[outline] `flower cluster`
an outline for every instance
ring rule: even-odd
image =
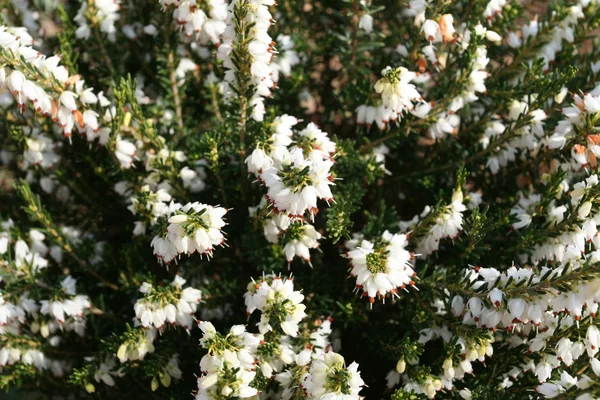
[[[138,361],[143,360],[148,353],[153,353],[155,350],[154,342],[157,336],[157,329],[153,327],[150,327],[146,329],[130,329],[126,334],[125,341],[117,349],[116,356],[122,364],[131,361]]]
[[[378,80],[375,85],[375,89],[377,93],[381,94],[383,106],[390,114],[386,116],[387,120],[395,120],[400,118],[405,111],[413,111],[415,107],[413,103],[416,101],[422,101],[422,97],[413,84],[411,83],[417,75],[415,72],[410,71],[403,67],[393,68],[388,66],[381,72],[382,78]]]
[[[378,297],[384,299],[388,293],[394,296],[398,296],[398,289],[404,289],[408,286],[414,286],[416,273],[413,269],[411,262],[414,258],[414,254],[410,253],[406,248],[408,244],[407,236],[403,234],[395,236],[387,231],[382,234],[381,238],[374,242],[364,240],[354,243],[350,243],[349,251],[346,255],[351,264],[350,275],[356,277],[356,290],[362,290],[364,296],[368,296],[371,303]]]
[[[551,203],[546,215],[539,215],[545,217],[547,226],[554,226],[556,231],[554,235],[536,244],[529,256],[521,255],[522,260],[529,259],[536,264],[544,260],[557,262],[561,264],[580,260],[582,255],[589,249],[586,243],[592,242],[594,249],[598,249],[600,245],[597,226],[600,221],[597,212],[593,210],[592,205],[597,195],[599,179],[595,173],[582,181],[573,184],[573,188],[570,192],[570,203]],[[532,219],[526,212],[519,215],[521,224],[527,223]],[[570,229],[561,230],[560,226],[567,221],[576,221]],[[561,192],[566,192],[569,188],[568,183],[563,181],[560,186]],[[529,196],[535,200],[536,194]]]
[[[334,161],[313,157],[308,159],[299,147],[289,153],[289,158],[281,162],[281,166],[269,168],[261,174],[261,180],[268,189],[266,197],[270,204],[277,213],[283,213],[294,219],[303,218],[307,211],[313,219],[318,210],[317,200],[322,199],[329,203],[333,201],[333,195],[330,188],[333,183],[333,178],[330,171]]]
[[[587,355],[593,364],[598,350],[597,343],[600,339],[597,328],[591,321],[598,308],[599,293],[597,280],[579,283],[579,276],[584,275],[588,264],[554,269],[544,267],[537,271],[527,268],[510,267],[506,272],[501,272],[494,268],[477,268],[466,270],[465,281],[471,288],[479,291],[479,296],[466,299],[459,295],[453,297],[451,303],[452,313],[464,323],[492,330],[500,329],[504,332],[505,340],[513,347],[525,346],[525,353],[537,352],[541,358],[525,357],[521,366],[511,374],[514,380],[521,373],[531,370],[541,384],[545,382],[552,376],[552,370],[562,370],[569,367],[582,356]],[[585,329],[586,334],[575,341],[563,336],[554,346],[549,346],[549,341],[576,326]],[[569,289],[563,292],[551,288],[550,282],[564,282]],[[599,256],[596,251],[589,256],[592,264]],[[540,389],[544,391],[551,387],[543,384]]]
[[[2,228],[7,231],[0,233],[0,263],[4,272],[2,279],[3,289],[0,290],[0,362],[0,370],[5,374],[4,369],[19,366],[31,366],[41,373],[48,370],[55,377],[63,377],[71,368],[68,362],[58,359],[46,348],[56,348],[68,339],[70,331],[83,338],[86,333],[86,315],[91,308],[89,296],[76,293],[76,280],[68,274],[56,287],[51,287],[45,279],[44,271],[50,264],[50,259],[43,258],[51,252],[45,242],[46,236],[38,230],[31,230],[27,241],[15,235],[13,222],[9,220],[2,223]],[[21,285],[25,276],[32,280],[33,285]],[[20,287],[20,291],[16,294],[11,288]],[[22,340],[29,336],[31,340]]]
[[[541,48],[538,55],[543,61],[546,68],[555,60],[557,56],[564,48],[563,41],[570,43],[574,43],[574,31],[578,21],[584,18],[584,8],[590,5],[591,1],[582,0],[577,2],[578,4],[570,7],[566,7],[566,13],[560,15],[565,17],[550,26],[548,30],[544,27],[540,28],[537,18],[532,19],[529,24],[523,26],[521,30],[522,36],[522,40],[515,34],[510,44],[513,47],[518,48],[524,45],[528,40],[534,39],[544,32],[550,39]]]
[[[303,382],[303,387],[305,388],[309,398],[320,399],[326,398],[359,399],[359,393],[364,383],[358,370],[358,364],[354,362],[346,367],[344,359],[341,355],[333,352],[329,352],[324,354],[322,358],[316,360],[312,363],[307,376]]]
[[[192,327],[194,316],[201,299],[201,291],[192,287],[182,288],[186,281],[178,275],[168,287],[154,287],[145,281],[140,288],[140,292],[144,293],[144,297],[138,300],[134,306],[136,317],[144,328],[153,326],[160,331],[164,329],[165,322],[172,325],[177,325],[182,327],[189,331]]]
[[[438,393],[443,390],[452,390],[456,381],[463,381],[466,376],[474,374],[473,362],[483,362],[493,355],[493,337],[481,337],[476,340],[470,337],[454,336],[446,326],[440,327],[435,326],[421,330],[418,342],[420,347],[439,338],[445,343],[455,340],[456,344],[444,360],[441,367],[443,373],[439,376],[429,374],[414,380],[407,371],[417,369],[420,361],[418,356],[414,354],[410,357],[404,357],[399,360],[395,370],[388,373],[388,387],[393,387],[402,381],[404,391],[424,395],[430,398],[435,398]],[[461,391],[460,395],[463,399],[469,393]]]
[[[289,264],[297,256],[310,264],[311,262],[310,249],[319,249],[319,241],[323,236],[318,232],[313,225],[303,221],[293,220],[285,214],[270,214],[267,205],[266,201],[263,197],[259,206],[249,208],[250,214],[260,220],[265,238],[271,243],[283,245],[283,251]]]
[[[159,0],[165,12],[173,12],[173,17],[176,23],[185,37],[196,40],[201,44],[206,44],[210,42],[214,44],[219,44],[221,36],[225,30],[226,26],[227,8],[227,3],[222,0],[211,0],[204,2],[198,3],[194,0]]]
[[[400,400],[428,398],[479,399],[600,398],[600,326],[600,184],[600,91],[599,0],[526,2],[516,0],[296,1],[254,0],[81,0],[5,0],[0,9],[0,391],[33,388],[41,397],[126,398],[150,390],[159,398],[177,398],[194,384],[196,399],[360,400],[362,396]],[[310,264],[287,278],[281,273],[297,264]]]
[[[300,326],[299,322],[305,318],[305,307],[302,303],[304,297],[299,291],[295,291],[292,280],[274,276],[265,276],[259,282],[250,281],[245,297],[246,309],[249,315],[258,310],[261,315],[258,334],[249,333],[242,325],[233,326],[227,335],[219,334],[210,322],[198,322],[203,334],[200,344],[208,351],[199,364],[203,374],[199,377],[196,399],[245,398],[256,396],[267,387],[263,382],[270,382],[268,391],[280,398],[288,400],[294,398],[316,399],[329,398],[360,399],[359,393],[364,384],[355,362],[346,367],[343,356],[332,351],[328,337],[331,333],[331,321],[319,319]]]
[[[486,68],[489,62],[486,46],[480,42],[483,37],[495,43],[499,42],[501,38],[498,34],[485,28],[481,25],[476,25],[473,30],[467,30],[460,34],[460,44],[459,51],[463,53],[469,52],[473,42],[475,48],[473,56],[469,63],[459,72],[460,89],[450,101],[447,107],[437,114],[437,120],[428,130],[430,136],[435,139],[441,138],[448,134],[457,134],[461,119],[457,112],[462,109],[468,104],[479,100],[478,93],[486,93],[485,79],[489,76]],[[439,58],[432,43],[422,49],[423,57],[434,64],[439,64]],[[457,34],[451,26],[452,16],[446,15],[439,20],[448,22],[439,24],[440,28],[434,34],[441,37],[442,27],[444,32],[451,32],[451,37]],[[442,104],[446,102],[439,100]],[[427,20],[423,26],[427,25]]]
[[[140,235],[145,233],[147,224],[153,225],[157,223],[158,218],[168,214],[172,211],[167,203],[173,199],[165,189],[160,189],[156,192],[152,192],[149,186],[145,184],[136,194],[136,196],[131,198],[131,203],[128,208],[132,214],[137,216],[142,220],[135,223],[134,235]]]
[[[308,211],[313,219],[318,210],[317,199],[323,199],[329,203],[334,200],[330,187],[333,183],[333,177],[330,171],[336,151],[336,144],[329,138],[327,134],[312,123],[308,124],[306,128],[296,133],[292,129],[298,122],[297,118],[287,115],[283,115],[274,119],[269,125],[270,131],[267,137],[258,140],[255,148],[250,156],[245,160],[249,172],[257,175],[260,182],[267,187],[267,193],[265,197],[274,211],[278,214],[283,214],[293,219],[303,219]],[[282,220],[283,225],[287,225],[286,220]],[[282,225],[279,230],[287,230]],[[312,241],[310,247],[316,247]],[[310,235],[317,240],[316,235]]]
[[[271,61],[272,79],[275,83],[279,82],[280,76],[281,75],[285,77],[290,77],[294,66],[300,63],[300,59],[295,49],[294,51],[295,46],[294,42],[290,36],[281,34],[277,36],[276,40],[278,55]]]
[[[99,29],[102,33],[106,34],[109,41],[116,42],[116,36],[117,28],[114,24],[119,20],[120,0],[94,0],[89,2],[83,2],[77,14],[74,18],[74,22],[78,23],[78,27],[75,33],[77,38],[86,39],[90,38],[92,29]],[[91,22],[91,17],[94,17],[94,23]],[[91,23],[93,27],[89,27]],[[98,27],[94,27],[97,23]]]
[[[168,219],[168,225],[164,234],[156,235],[153,239],[151,244],[154,249],[154,253],[161,260],[169,264],[180,253],[191,254],[197,252],[202,255],[211,256],[215,246],[222,246],[225,242],[225,238],[221,229],[226,225],[223,218],[228,209],[220,207],[214,207],[196,202],[183,205],[170,205],[172,210]]]
[[[68,70],[63,66],[59,65],[60,56],[45,57],[31,47],[32,41],[31,37],[20,32],[15,32],[3,26],[0,29],[0,56],[5,66],[0,69],[0,87],[6,86],[10,90],[22,111],[26,110],[28,105],[37,113],[47,116],[61,128],[66,136],[70,137],[74,128],[86,135],[89,142],[99,137],[101,145],[107,142],[110,129],[100,127],[100,114],[92,108],[97,105],[106,108],[110,103],[101,93],[95,94],[91,88],[85,88],[84,83],[78,75],[70,76]],[[32,71],[39,71],[33,75]]]
[[[75,322],[83,320],[84,316],[84,311],[91,308],[91,305],[88,297],[84,295],[77,295],[75,290],[76,280],[69,276],[67,276],[60,284],[63,295],[62,299],[58,298],[51,300],[41,300],[41,305],[40,312],[45,315],[52,315],[61,326],[65,323],[66,318],[71,317]]]
[[[421,27],[421,29],[426,38],[431,44],[443,42],[448,43],[455,41],[455,29],[453,25],[454,19],[451,14],[444,14],[437,21],[429,19],[426,20]]]
[[[304,296],[298,291],[294,291],[294,285],[292,279],[284,279],[277,277],[270,276],[262,279],[260,283],[252,282],[248,285],[248,291],[245,295],[245,301],[248,315],[259,309],[261,313],[261,320],[257,325],[261,334],[264,334],[274,329],[280,329],[289,336],[294,337],[298,335],[298,324],[305,316],[305,307],[302,303]]]
[[[600,99],[598,91],[594,91],[581,97],[577,94],[573,96],[574,103],[571,106],[562,108],[562,113],[565,119],[559,121],[551,136],[547,137],[547,146],[551,149],[561,149],[566,146],[571,152],[572,159],[571,162],[573,171],[590,166],[594,168],[597,164],[597,157],[600,156],[600,136],[595,133],[594,123],[596,115],[600,110]],[[578,131],[586,132],[583,138],[579,138]],[[585,140],[581,143],[579,139]]]
[[[210,322],[200,321],[199,326],[203,333],[200,343],[208,352],[201,360],[200,367],[203,374],[198,379],[198,390],[195,396],[196,400],[226,398],[248,398],[256,395],[258,391],[250,385],[256,374],[254,367],[254,354],[260,342],[259,338],[247,332],[242,325],[233,326],[226,336],[219,334]]]
[[[248,168],[248,172],[256,175],[260,177],[262,173],[275,165],[280,165],[285,159],[289,158],[288,146],[292,144],[293,128],[299,121],[295,117],[284,114],[284,115],[276,117],[270,125],[270,135],[264,140],[259,142],[251,154],[245,161]]]
[[[433,213],[428,205],[423,212],[409,221],[401,221],[399,224],[400,230],[404,232],[413,227],[418,226],[419,219],[422,223],[432,215],[433,217],[433,226],[427,228],[427,233],[425,237],[419,240],[417,247],[417,253],[427,256],[438,250],[440,245],[440,240],[446,238],[455,238],[462,229],[463,223],[463,212],[467,209],[463,202],[463,195],[461,190],[456,190],[453,194],[451,203],[440,210]]]
[[[500,167],[506,167],[510,162],[514,162],[517,155],[520,152],[524,153],[529,152],[534,154],[539,150],[544,134],[544,121],[547,117],[546,113],[540,109],[530,109],[526,98],[522,101],[514,100],[511,102],[508,116],[505,121],[497,119],[490,122],[485,130],[484,135],[479,141],[486,149],[491,143],[502,140],[503,135],[511,133],[511,139],[502,145],[495,148],[496,151],[493,156],[488,159],[487,165],[493,174],[498,173]]]

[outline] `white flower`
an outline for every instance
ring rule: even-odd
[[[559,385],[552,383],[543,383],[535,388],[535,391],[539,393],[547,398],[552,398],[557,397],[560,393],[564,391],[564,389]]]
[[[25,65],[16,66],[8,75],[6,68],[0,68],[0,85],[7,87],[16,100],[18,108],[23,112],[29,107],[38,114],[50,119],[60,127],[66,137],[71,137],[73,129],[85,134],[90,141],[98,137],[100,129],[98,125],[95,111],[85,107],[97,102],[98,98],[91,89],[84,87],[84,81],[80,79],[78,75],[70,76],[67,69],[59,64],[60,56],[47,57],[31,47],[33,41],[23,28],[7,28],[0,25],[0,46],[5,50],[12,52],[13,56],[21,59]],[[100,107],[107,107],[103,102]]]
[[[192,169],[186,166],[180,170],[179,176],[183,182],[183,186],[190,189],[191,192],[196,193],[204,190],[206,185],[204,181],[206,177],[204,170],[200,168]]]
[[[455,238],[462,229],[463,219],[463,212],[466,208],[463,203],[462,191],[458,190],[453,193],[452,202],[450,205],[443,208],[435,220],[435,224],[431,227],[426,237],[419,242],[417,248],[417,252],[424,255],[428,255],[439,249],[440,240],[444,238]],[[420,215],[423,219],[429,212],[428,208]],[[402,222],[400,227],[403,228]]]
[[[277,212],[286,214],[292,218],[302,218],[307,211],[314,217],[317,211],[317,200],[322,199],[328,202],[334,201],[329,185],[333,185],[330,169],[333,165],[333,161],[319,158],[306,159],[300,149],[295,149],[290,156],[290,160],[286,160],[278,167],[271,167],[262,173],[261,178],[268,190],[266,197],[269,202]]]
[[[403,110],[412,111],[414,107],[413,102],[420,101],[422,97],[411,82],[416,77],[416,73],[409,71],[403,67],[399,67],[395,69],[388,67],[381,72],[383,77],[375,83],[375,88],[376,92],[381,94],[384,107],[388,108],[398,114],[402,114]]]
[[[359,22],[359,28],[364,30],[367,34],[370,34],[373,30],[373,18],[371,15],[367,14],[363,14],[360,19]]]
[[[319,247],[319,241],[321,238],[321,234],[315,230],[313,226],[307,223],[295,223],[288,226],[286,233],[286,240],[284,248],[284,252],[289,263],[297,256],[303,259],[310,264],[311,260],[309,249],[314,249]]]
[[[186,281],[177,275],[171,285],[163,290],[154,289],[149,283],[144,282],[139,290],[146,295],[142,298],[137,300],[134,309],[136,316],[144,328],[146,328],[152,325],[159,330],[163,329],[165,322],[170,324],[184,327],[188,332],[192,328],[193,320],[193,316],[196,311],[201,298],[201,292],[197,289],[190,287],[183,289],[182,288]]]
[[[157,331],[154,327],[150,327],[144,330],[138,329],[130,332],[125,343],[121,344],[117,351],[116,355],[120,362],[123,363],[129,361],[143,360],[148,353],[153,353],[155,349],[153,343],[156,338]]]
[[[62,300],[55,299],[53,300],[40,300],[41,305],[40,312],[45,315],[52,315],[60,325],[64,325],[68,317],[70,317],[77,321],[82,321],[84,316],[84,311],[91,308],[91,305],[88,297],[84,295],[76,295],[75,288],[76,280],[69,276],[67,276],[61,283],[61,287],[63,296]],[[83,336],[83,330],[81,330],[78,333]]]
[[[155,225],[158,219],[169,214],[170,209],[167,203],[172,200],[171,195],[164,189],[159,189],[155,192],[151,191],[149,185],[143,185],[135,196],[130,198],[131,204],[127,207],[133,215],[137,215],[144,220],[142,221],[137,221],[134,233],[138,235],[145,233],[147,222],[151,225]]]
[[[120,0],[93,0],[92,2],[95,13],[93,16],[95,19],[95,23],[99,23],[99,27],[100,31],[106,34],[109,41],[115,42],[117,30],[115,24],[119,19]],[[87,2],[83,2],[74,20],[79,26],[75,33],[77,38],[84,39],[89,39],[91,33],[89,25],[91,22],[87,19],[91,11]]]
[[[421,28],[427,40],[431,43],[436,43],[441,42],[448,43],[454,41],[455,29],[453,25],[454,20],[452,14],[443,14],[437,22],[432,20],[426,20],[423,24]]]
[[[94,380],[97,382],[102,382],[109,386],[115,386],[115,382],[113,376],[117,376],[120,374],[112,369],[115,369],[116,363],[114,357],[111,357],[101,362],[98,368],[94,374]]]
[[[274,119],[271,125],[271,134],[267,141],[263,142],[259,142],[249,157],[245,160],[249,172],[260,176],[260,174],[275,165],[279,165],[285,160],[290,158],[288,147],[292,142],[293,128],[299,121],[294,117],[285,114]]]
[[[302,384],[309,396],[319,399],[333,399],[356,400],[360,399],[359,393],[364,385],[363,381],[358,370],[358,364],[354,362],[345,368],[345,362],[342,356],[333,352],[329,352],[324,354],[321,358],[313,361],[309,370]]]
[[[33,165],[38,166],[45,169],[53,167],[60,159],[55,150],[58,146],[53,140],[41,134],[33,134],[25,140],[25,150],[23,155],[24,161],[24,168],[26,169]]]
[[[194,1],[186,0],[159,0],[165,12],[173,10],[173,15],[184,37],[190,38],[195,40],[200,44],[206,44],[210,42],[218,44],[226,26],[225,22],[227,14],[227,3],[217,0],[210,0],[204,3],[202,7],[198,7]]]
[[[151,242],[151,246],[153,249],[153,253],[161,260],[168,263],[177,257],[178,253],[177,249],[173,243],[167,239],[157,235],[153,238]]]
[[[328,159],[334,156],[336,149],[335,143],[329,139],[327,133],[319,129],[317,125],[313,123],[309,123],[306,128],[298,133],[298,138],[296,141],[297,146],[302,149],[308,158],[320,157],[324,159]]]
[[[249,284],[249,292],[245,294],[247,310],[249,314],[257,309],[261,311],[261,319],[258,325],[259,331],[263,334],[276,328],[280,328],[284,333],[292,337],[297,336],[298,330],[298,324],[306,315],[304,311],[305,307],[302,303],[304,296],[298,291],[294,291],[294,286],[291,279],[282,279],[278,277],[267,277],[258,284]],[[271,321],[279,321],[279,327],[273,327]]]
[[[226,224],[222,217],[227,213],[227,209],[220,207],[215,207],[200,203],[195,202],[186,204],[177,210],[175,214],[168,218],[169,225],[167,229],[168,233],[166,238],[176,249],[178,253],[192,254],[195,252],[211,256],[215,246],[219,246],[224,244],[225,238],[221,230]],[[168,258],[164,256],[171,253],[171,250],[167,243],[155,238],[152,243],[156,250],[160,247],[158,254],[162,254],[165,260]]]
[[[356,277],[356,286],[363,291],[363,295],[368,296],[371,303],[378,297],[384,298],[389,293],[396,296],[399,288],[403,289],[407,286],[413,286],[415,283],[413,279],[415,274],[411,264],[413,255],[405,249],[408,244],[406,235],[393,235],[386,231],[376,245],[364,239],[355,249],[348,252],[347,256],[351,262],[350,274]]]
[[[243,326],[233,326],[228,335],[224,336],[216,332],[212,324],[200,321],[199,326],[204,334],[200,342],[202,346],[208,350],[208,354],[203,357],[200,363],[202,375],[198,380],[198,391],[195,398],[203,400],[219,396],[244,398],[251,397],[257,394],[257,390],[249,385],[256,375],[253,355],[261,340],[246,332]]]
[[[121,136],[117,136],[116,141],[116,148],[115,155],[120,163],[121,167],[126,169],[131,168],[135,158],[137,150],[135,144],[131,142],[121,138]]]
[[[223,43],[219,46],[217,54],[218,59],[223,61],[223,65],[226,69],[223,89],[225,98],[230,99],[237,95],[234,89],[241,84],[233,59],[240,57],[237,53],[241,47],[249,57],[250,77],[243,77],[254,88],[254,94],[250,100],[251,116],[255,121],[262,121],[266,112],[263,98],[270,95],[275,82],[272,78],[273,70],[270,65],[275,51],[273,47],[274,43],[268,33],[268,29],[271,25],[273,18],[267,6],[272,4],[259,1],[251,3],[235,0],[229,6],[226,19],[226,26],[223,32]],[[241,25],[253,24],[253,28],[248,32],[237,32],[236,28]],[[243,15],[244,21],[236,21],[239,15]]]

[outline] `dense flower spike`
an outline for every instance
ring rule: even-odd
[[[186,253],[190,254],[196,251],[201,254],[211,255],[214,247],[222,245],[225,240],[221,230],[226,224],[223,219],[227,211],[224,207],[214,207],[199,203],[189,203],[181,207],[173,216],[168,219],[169,224],[168,229],[170,239],[180,253]]]
[[[237,94],[243,93],[250,85],[253,89],[253,93],[250,99],[244,99],[245,105],[252,108],[251,117],[257,121],[262,121],[265,113],[264,97],[269,96],[274,85],[273,74],[271,63],[275,51],[273,41],[267,31],[274,21],[268,7],[275,5],[275,0],[234,0],[229,6],[226,22],[226,27],[223,33],[223,41],[218,50],[218,56],[226,69],[224,85],[224,94],[226,98],[231,98]],[[243,60],[248,63],[242,69],[236,66],[237,60]]]
[[[48,57],[42,55],[31,47],[33,42],[30,36],[6,27],[0,26],[0,46],[2,50],[1,58],[3,66],[0,70],[0,87],[7,87],[17,102],[17,106],[24,112],[30,104],[31,109],[36,112],[48,117],[60,127],[66,136],[71,136],[74,130],[85,134],[90,142],[97,138],[103,144],[107,142],[110,129],[100,127],[99,120],[100,114],[93,109],[99,106],[105,108],[110,104],[102,93],[95,94],[91,88],[85,88],[83,80],[77,75],[71,77],[66,67],[59,65],[60,57],[56,55]]]
[[[364,385],[355,362],[346,367],[342,356],[332,351],[329,339],[331,332],[331,322],[327,320],[299,323],[305,316],[302,294],[295,290],[292,280],[270,275],[262,278],[259,284],[255,281],[250,282],[245,297],[246,309],[249,315],[258,310],[261,314],[258,334],[251,334],[241,325],[234,325],[226,336],[218,333],[210,322],[200,321],[199,326],[203,333],[200,343],[207,351],[200,363],[202,374],[198,379],[197,399],[247,398],[257,395],[262,387],[261,379],[267,379],[275,384],[272,388],[273,394],[282,399],[300,398],[313,399],[335,396],[346,399],[359,399],[358,394]]]
[[[256,373],[253,369],[254,358],[252,356],[259,344],[260,339],[245,331],[244,326],[238,325],[232,327],[229,333],[225,336],[218,333],[210,322],[199,322],[199,326],[203,333],[200,343],[208,352],[201,360],[200,365],[203,375],[198,378],[198,390],[196,394],[196,399],[217,399],[221,396],[228,398],[248,398],[257,394],[257,390],[249,385],[254,379]]]
[[[43,271],[51,263],[45,257],[49,251],[44,234],[37,230],[32,230],[28,236],[27,241],[17,237],[16,241],[12,242],[13,237],[10,232],[13,227],[12,221],[8,220],[2,223],[3,232],[0,241],[0,262],[5,273],[2,278],[3,290],[0,290],[0,337],[2,341],[0,345],[0,370],[30,366],[41,373],[48,371],[56,378],[63,377],[71,368],[64,360],[58,360],[48,348],[61,345],[73,333],[81,337],[86,337],[86,318],[92,307],[88,296],[76,292],[77,281],[69,275],[64,277],[51,292],[26,290],[20,293],[12,293],[11,287],[18,285],[23,276],[28,276],[37,281],[43,287],[50,287],[44,282]],[[29,343],[23,340],[25,334],[32,335],[33,342]]]

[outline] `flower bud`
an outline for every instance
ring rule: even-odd
[[[497,33],[493,31],[487,30],[485,34],[487,40],[488,40],[496,44],[498,44],[502,41],[502,37]]]
[[[462,190],[458,189],[454,191],[452,197],[452,203],[462,203],[463,201],[463,195]]]
[[[578,187],[580,188],[575,188],[570,194],[572,198],[576,198],[584,195],[585,193],[585,188],[583,187]]]
[[[159,376],[159,377],[161,384],[165,387],[169,387],[171,383],[171,377],[168,373],[164,373]]]
[[[592,206],[591,202],[587,201],[579,208],[578,215],[579,219],[583,219],[587,218],[591,210]]]
[[[121,362],[125,362],[127,358],[126,359],[127,346],[124,344],[122,344],[119,348],[117,352],[117,356]]]
[[[566,87],[562,87],[564,88],[561,88],[560,92],[554,96],[554,101],[559,104],[563,102],[565,98],[568,93],[568,88]]]
[[[224,386],[222,390],[221,389],[221,394],[224,396],[228,397],[233,391],[229,386]]]
[[[399,374],[403,374],[405,371],[406,367],[406,363],[404,359],[405,358],[403,358],[398,361],[396,366],[396,370]]]
[[[132,116],[130,112],[126,112],[128,113],[125,113],[123,121],[123,125],[127,127],[128,126],[129,126],[131,122]]]
[[[176,214],[178,215],[171,216],[168,220],[169,223],[172,224],[180,224],[186,221],[187,219],[187,215],[183,214]]]
[[[459,393],[460,397],[465,400],[470,400],[472,399],[472,395],[470,390],[467,388],[465,388],[459,391]]]
[[[40,332],[42,336],[42,337],[47,338],[49,335],[50,334],[48,325],[44,323],[45,324],[42,324],[40,328]]]

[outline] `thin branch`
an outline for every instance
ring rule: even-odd
[[[183,134],[184,129],[184,125],[182,111],[181,101],[176,78],[175,72],[173,52],[169,48],[168,56],[167,58],[168,62],[169,76],[175,109],[176,117],[180,135]]]

